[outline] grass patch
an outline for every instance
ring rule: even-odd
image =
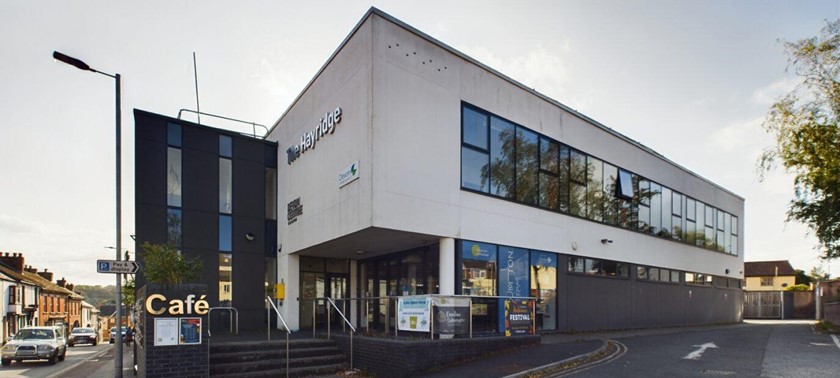
[[[815,326],[818,332],[825,333],[840,334],[840,326],[836,325],[831,322],[824,320],[820,320]]]

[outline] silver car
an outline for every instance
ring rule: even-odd
[[[27,360],[37,360],[46,359],[50,364],[54,364],[58,361],[64,361],[67,349],[63,331],[60,327],[28,327],[19,331],[15,335],[6,345],[2,347],[0,362],[4,366],[9,366],[13,360],[20,362]]]

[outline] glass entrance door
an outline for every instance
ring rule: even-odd
[[[347,274],[339,273],[327,273],[325,279],[326,287],[325,296],[331,298],[337,307],[341,310],[345,317],[349,317],[349,312],[350,304],[342,299],[347,298],[349,278]],[[332,327],[342,327],[343,321],[332,306],[330,304],[330,319]]]

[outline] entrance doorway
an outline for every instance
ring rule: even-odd
[[[339,309],[345,308],[349,310],[350,305],[341,300],[349,297],[349,260],[329,259],[305,256],[300,256],[300,326],[301,330],[313,328],[313,322],[317,329],[326,329],[327,311],[329,307],[331,327],[342,327],[343,321],[337,312],[324,299],[328,297],[334,300]],[[343,310],[345,316],[349,317],[347,311]]]

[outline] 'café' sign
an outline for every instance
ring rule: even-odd
[[[148,313],[152,315],[161,315],[168,312],[171,315],[181,315],[190,314],[204,315],[208,313],[210,308],[209,303],[205,300],[206,294],[195,300],[195,295],[191,294],[187,295],[186,300],[174,299],[167,301],[167,298],[161,294],[150,294],[145,301],[145,308]]]

